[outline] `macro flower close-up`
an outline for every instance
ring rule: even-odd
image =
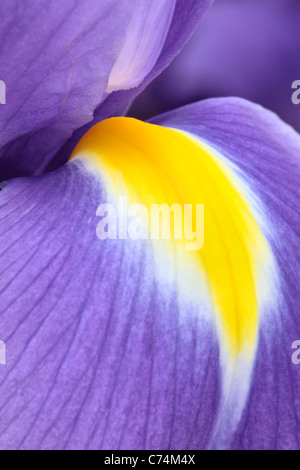
[[[0,449],[5,450],[72,450],[189,452],[191,464],[200,450],[300,450],[300,211],[300,74],[298,58],[300,10],[296,0],[51,0],[0,0]],[[157,454],[145,457],[153,464]]]

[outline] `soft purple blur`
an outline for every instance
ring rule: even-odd
[[[215,0],[214,4],[207,12],[194,36],[170,67],[147,88],[143,94],[138,97],[130,110],[130,115],[144,119],[189,103],[209,97],[238,96],[248,99],[276,112],[283,119],[300,131],[300,107],[293,104],[291,100],[292,92],[291,85],[294,80],[300,79],[300,62],[299,58],[300,40],[300,0]]]

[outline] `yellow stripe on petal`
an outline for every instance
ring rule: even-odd
[[[176,204],[205,204],[205,243],[201,250],[190,252],[184,251],[184,240],[174,240],[187,260],[192,258],[206,278],[211,297],[219,317],[222,337],[232,357],[244,352],[251,357],[256,344],[259,314],[258,287],[263,274],[262,268],[266,263],[270,253],[269,247],[256,221],[251,206],[242,192],[239,178],[214,153],[210,148],[191,136],[181,131],[162,127],[129,118],[112,118],[98,124],[88,131],[81,140],[73,153],[72,157],[87,157],[100,170],[102,175],[108,175],[116,193],[124,194],[124,187],[131,201],[141,203],[150,208],[151,203],[171,205]]]

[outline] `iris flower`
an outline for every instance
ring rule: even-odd
[[[5,0],[0,3],[1,31],[0,49],[1,79],[6,86],[6,105],[0,105],[0,180],[0,337],[6,349],[6,365],[0,365],[0,446],[8,449],[299,449],[300,369],[292,362],[293,344],[299,337],[299,228],[300,136],[271,112],[240,98],[221,98],[199,102],[143,122],[123,116],[129,103],[166,67],[183,46],[212,2],[208,0],[111,0],[19,1]],[[205,204],[205,240],[202,250],[187,251],[182,240],[100,239],[96,236],[97,207],[125,195],[132,202],[145,204]]]

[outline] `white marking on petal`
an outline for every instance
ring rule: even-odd
[[[138,0],[127,33],[123,47],[112,69],[109,79],[107,89],[108,93],[118,90],[135,88],[139,85],[152,69],[155,65],[160,55],[164,45],[173,16],[176,3],[176,0],[160,0],[144,1]]]

